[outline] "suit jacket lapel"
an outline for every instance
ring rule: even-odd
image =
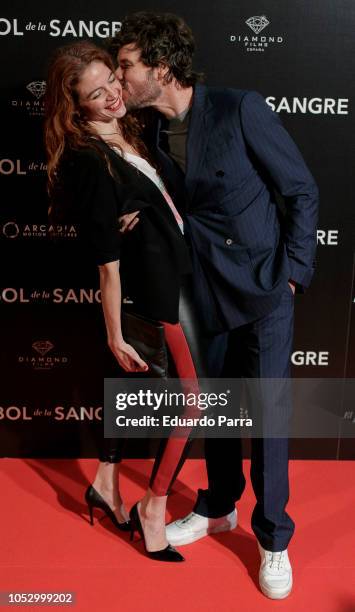
[[[200,174],[200,168],[204,159],[211,127],[213,107],[209,100],[206,86],[196,83],[193,99],[187,141],[187,158],[185,182],[190,202],[192,201],[199,178]]]

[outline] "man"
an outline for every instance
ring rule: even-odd
[[[191,70],[194,45],[192,33],[182,19],[170,14],[136,13],[126,18],[111,48],[119,62],[118,75],[124,87],[124,99],[128,110],[151,107],[160,113],[154,144],[163,176],[184,216],[186,235],[191,247],[197,301],[209,338],[210,376],[222,375],[261,379],[288,379],[292,345],[294,292],[308,286],[312,277],[315,248],[318,199],[317,188],[295,144],[260,95],[254,92],[206,87],[198,82],[198,75]],[[294,531],[294,523],[285,510],[289,495],[288,474],[288,441],[286,437],[252,439],[251,478],[257,502],[252,515],[252,528],[257,538],[261,557],[259,580],[263,593],[274,599],[286,597],[292,589],[292,570],[286,549]],[[192,513],[167,527],[167,537],[170,543],[179,545],[192,542],[207,534],[234,528],[238,520],[234,502],[239,500],[245,487],[240,439],[206,439],[205,450],[209,489],[200,491]],[[288,417],[287,402],[280,392],[272,397],[281,415]],[[274,414],[270,398],[264,396],[259,407],[263,414]],[[286,212],[282,215],[275,199],[274,190],[283,195]],[[221,370],[227,351],[229,370]]]

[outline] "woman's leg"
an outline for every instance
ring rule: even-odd
[[[152,552],[164,549],[168,544],[165,531],[165,517],[167,500],[167,496],[157,496],[149,487],[146,494],[138,505],[138,511],[144,533],[145,544],[148,551]]]
[[[124,522],[128,520],[128,514],[123,504],[120,493],[119,482],[119,466],[122,459],[123,448],[126,440],[107,438],[103,438],[103,426],[100,431],[100,438],[97,442],[99,447],[99,463],[95,477],[92,485],[99,494],[113,511],[119,523]]]
[[[139,506],[139,513],[144,531],[147,550],[151,551],[160,549],[167,545],[165,529],[165,513],[168,493],[183,464],[190,446],[191,439],[189,435],[191,430],[187,428],[184,432],[177,432],[178,435],[163,440],[159,448],[150,480],[150,486]],[[181,292],[179,314],[180,323],[176,324],[163,323],[166,341],[177,375],[182,381],[187,380],[192,381],[193,390],[198,393],[198,378],[207,376],[203,358],[205,352],[202,343],[202,335],[200,331],[197,317],[191,299],[190,288],[184,285]]]
[[[128,514],[125,508],[120,494],[119,483],[119,463],[115,463],[103,461],[100,461],[95,478],[92,484],[94,488],[108,504],[114,513],[119,523],[125,522],[129,520]]]

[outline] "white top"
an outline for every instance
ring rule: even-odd
[[[121,155],[127,161],[148,177],[158,188],[161,192],[173,213],[177,223],[182,233],[184,233],[184,228],[183,221],[170,196],[161,178],[154,167],[145,159],[137,155],[128,152],[122,151],[116,147],[113,147],[115,151]]]

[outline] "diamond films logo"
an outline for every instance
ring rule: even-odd
[[[113,21],[101,20],[97,21],[91,20],[67,20],[53,19],[48,22],[39,21],[35,22],[30,21],[26,22],[22,22],[16,18],[10,19],[0,17],[0,36],[24,36],[29,33],[44,33],[51,37],[60,37],[64,38],[68,37],[79,38],[92,38],[96,37],[101,38],[114,37],[115,34],[120,31],[122,25],[120,21]]]
[[[46,88],[46,82],[44,81],[33,81],[27,85],[27,89],[33,94],[33,96],[39,99],[45,94]]]
[[[46,355],[50,350],[54,348],[54,345],[49,341],[37,341],[32,344],[32,347],[42,356]]]
[[[31,117],[44,117],[44,96],[46,89],[46,82],[42,80],[37,80],[31,82],[26,85],[25,89],[31,96],[26,97],[22,97],[16,98],[11,100],[11,107],[27,112]]]
[[[0,236],[9,239],[54,239],[76,239],[78,235],[77,229],[75,225],[67,224],[47,224],[43,223],[35,224],[20,224],[15,221],[8,221],[1,225],[0,226]]]
[[[246,24],[256,33],[254,34],[259,34],[262,30],[268,26],[270,22],[268,20],[265,16],[255,16],[246,20]]]
[[[57,353],[53,353],[54,345],[50,340],[40,340],[32,343],[32,348],[33,352],[30,354],[19,355],[17,359],[18,364],[29,366],[35,370],[47,371],[51,370],[55,367],[66,365],[70,362],[67,356]]]
[[[258,16],[252,16],[245,20],[245,24],[255,35],[251,34],[245,27],[245,32],[236,33],[230,34],[229,39],[230,42],[237,45],[241,45],[247,52],[263,52],[272,45],[277,45],[282,44],[284,40],[283,36],[271,34],[273,35],[260,34],[271,24],[269,20],[265,15],[260,15]]]

